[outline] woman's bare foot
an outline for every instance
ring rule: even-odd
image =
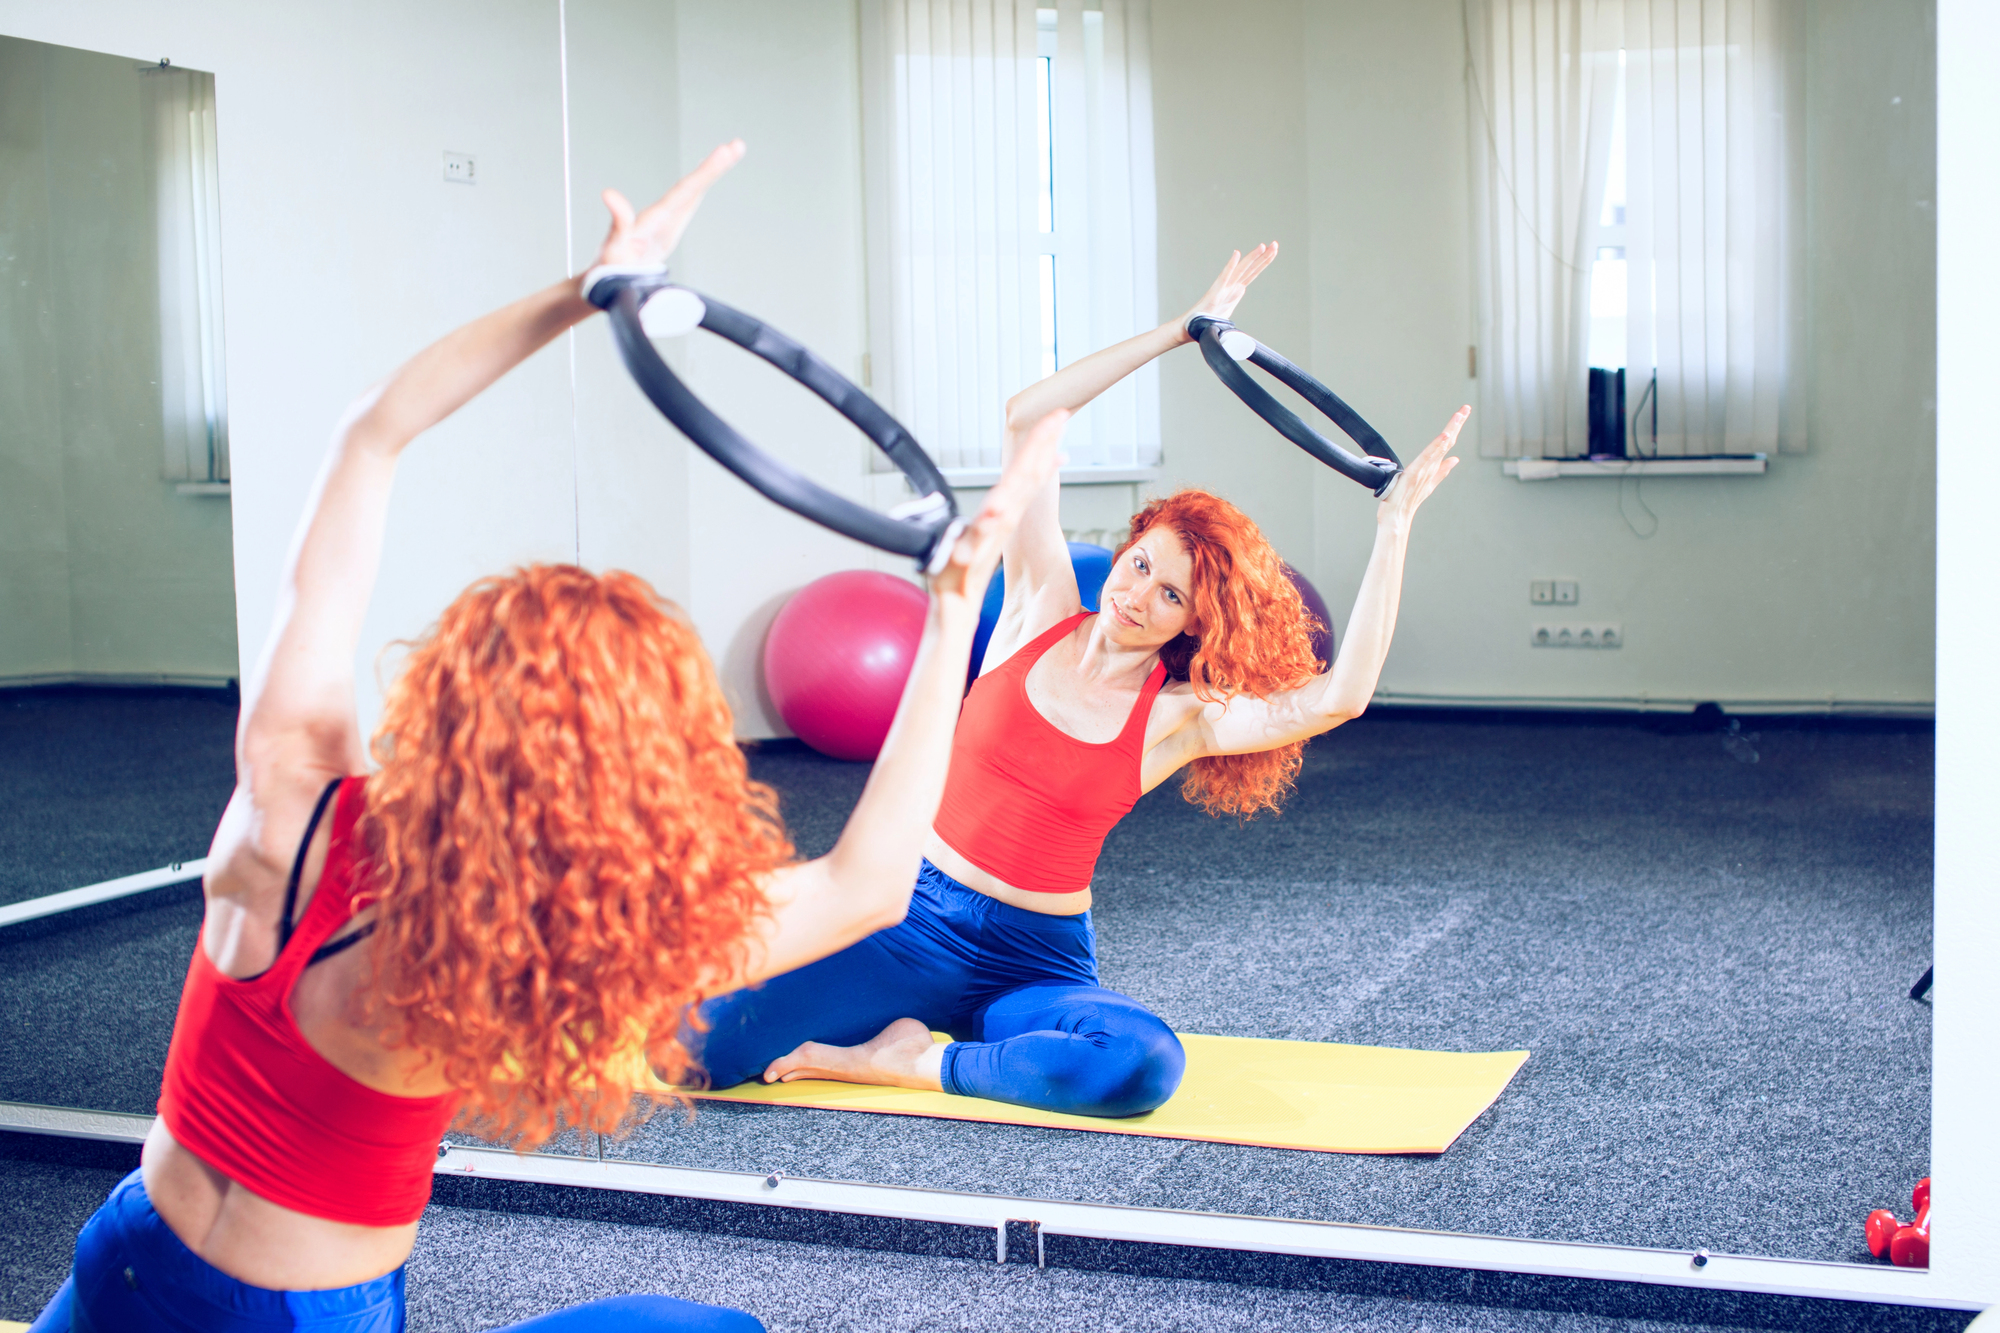
[[[844,1047],[808,1042],[770,1064],[762,1075],[767,1083],[787,1082],[803,1078],[816,1078],[875,1085],[941,1091],[942,1044],[934,1042],[927,1025],[905,1017],[891,1023],[866,1044]]]

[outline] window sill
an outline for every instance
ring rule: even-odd
[[[1117,468],[1109,467],[1066,468],[1061,471],[1059,480],[1062,485],[1097,485],[1142,483],[1158,480],[1163,472],[1159,466]],[[953,488],[973,489],[996,485],[1002,471],[998,468],[943,468],[942,475]]]
[[[175,484],[175,494],[185,496],[227,496],[231,494],[229,481],[211,482],[198,482],[184,481]]]
[[[1767,454],[1653,458],[1596,461],[1584,459],[1507,459],[1502,464],[1503,475],[1518,477],[1523,482],[1550,480],[1567,477],[1679,476],[1696,475],[1757,475],[1767,472]]]

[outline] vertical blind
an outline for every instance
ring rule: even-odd
[[[1802,104],[1794,0],[1467,0],[1465,12],[1475,180],[1481,395],[1486,409],[1481,451],[1498,456],[1573,456],[1587,452],[1589,331],[1593,262],[1613,225],[1605,206],[1607,167],[1618,150],[1624,163],[1623,256],[1627,403],[1634,411],[1627,452],[1673,456],[1802,449]]]
[[[1629,364],[1657,367],[1657,451],[1663,455],[1803,450],[1803,84],[1795,10],[1789,0],[1626,0],[1617,7],[1627,59],[1628,267],[1637,299],[1628,306]],[[1651,424],[1642,422],[1641,451],[1650,451]],[[1649,290],[1637,291],[1648,271]]]
[[[1147,0],[1067,0],[1041,8],[1014,0],[867,0],[862,9],[873,387],[947,470],[998,467],[1005,400],[1048,369],[1154,325],[1157,306]],[[1157,378],[1148,371],[1105,396],[1071,428],[1066,447],[1073,468],[1145,466],[1159,461]]]
[[[1588,436],[1587,360],[1589,282],[1595,214],[1589,203],[1600,191],[1616,78],[1616,48],[1598,27],[1607,6],[1595,0],[1475,0],[1466,13],[1477,187],[1474,192],[1479,259],[1480,373],[1483,404],[1482,452],[1507,456],[1562,456],[1583,453]]]
[[[223,345],[214,82],[212,74],[171,68],[145,70],[155,145],[155,196],[157,212],[162,404],[165,430],[164,478],[177,481],[226,481],[230,477]]]

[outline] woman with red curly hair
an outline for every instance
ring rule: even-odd
[[[1185,1058],[1173,1031],[1134,1000],[1099,986],[1090,913],[1092,873],[1105,835],[1144,793],[1182,772],[1184,796],[1213,814],[1275,810],[1299,770],[1303,742],[1361,714],[1372,695],[1393,633],[1411,519],[1457,461],[1447,456],[1470,409],[1461,409],[1378,507],[1376,543],[1337,659],[1324,671],[1310,649],[1311,621],[1278,556],[1242,512],[1210,493],[1185,489],[1138,512],[1101,592],[1101,613],[1085,613],[1058,519],[1058,482],[1048,480],[1005,549],[1006,598],[979,678],[965,698],[948,778],[908,917],[899,926],[767,986],[710,1003],[702,1063],[717,1084],[820,1078],[944,1091],[1076,1114],[1119,1118],[1156,1109],[1179,1085]],[[1228,316],[1278,249],[1273,243],[1232,260],[1189,316],[1080,360],[1021,392],[1008,404],[1008,449],[1042,413],[1079,409],[1144,364],[1189,340],[1184,325],[1195,312]],[[933,1028],[955,1039],[934,1044]]]
[[[1052,414],[932,581],[930,611],[908,686],[868,788],[832,853],[796,862],[769,789],[750,780],[711,663],[684,618],[635,575],[540,565],[480,581],[455,600],[401,666],[370,753],[357,728],[352,667],[381,549],[395,467],[405,446],[595,309],[565,280],[449,334],[357,402],[340,424],[292,550],[271,642],[247,682],[236,748],[238,784],[211,843],[204,911],[143,1162],[80,1232],[73,1271],[35,1330],[401,1330],[404,1276],[443,1133],[450,1124],[526,1150],[562,1128],[614,1131],[654,1087],[648,1066],[678,1077],[689,1063],[676,1029],[689,1004],[809,963],[900,919],[940,789],[982,591],[1011,527],[1051,470],[1063,413]],[[600,263],[659,262],[673,249],[706,191],[742,154],[733,142],[639,215],[616,192]],[[660,1296],[625,1296],[543,1316],[522,1329],[761,1329],[750,1315]]]

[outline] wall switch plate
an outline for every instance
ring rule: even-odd
[[[475,162],[472,154],[447,151],[443,154],[443,180],[454,183],[475,184]]]
[[[1555,585],[1553,581],[1545,580],[1531,581],[1531,604],[1553,604],[1555,600]]]
[[[1579,600],[1579,584],[1575,581],[1564,581],[1558,580],[1553,583],[1554,594],[1553,599],[1556,604],[1565,605],[1576,605]]]
[[[1622,623],[1593,621],[1589,622],[1544,622],[1531,625],[1531,645],[1538,647],[1613,649],[1623,646]]]

